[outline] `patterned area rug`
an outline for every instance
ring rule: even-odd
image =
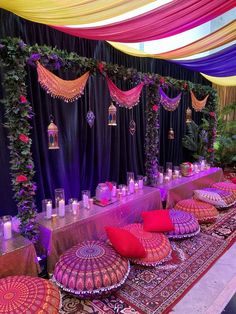
[[[235,241],[236,235],[236,208],[225,211],[222,211],[219,217],[215,223],[203,226],[201,233],[193,238],[186,240],[172,241],[173,252],[171,261],[161,266],[148,268],[139,266],[133,266],[125,285],[116,293],[106,298],[100,300],[86,301],[82,301],[64,292],[61,314],[69,313],[72,314],[92,314],[114,314],[118,313],[125,314],[153,314],[168,313],[171,309],[178,301],[200,278],[212,265],[230,246]]]

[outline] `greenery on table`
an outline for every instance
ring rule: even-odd
[[[30,132],[31,128],[30,121],[33,115],[32,109],[27,99],[26,86],[25,80],[26,76],[26,65],[36,66],[36,61],[38,61],[51,71],[60,69],[64,71],[70,70],[75,72],[76,76],[80,75],[86,71],[90,71],[90,75],[101,75],[101,65],[104,72],[112,79],[121,79],[129,81],[131,86],[134,86],[141,82],[145,83],[147,90],[147,106],[146,113],[147,117],[145,143],[146,167],[146,171],[149,183],[151,183],[157,170],[159,155],[159,101],[158,90],[159,86],[164,86],[178,89],[185,93],[193,90],[196,96],[200,98],[208,94],[210,95],[208,99],[206,112],[204,112],[204,121],[206,129],[208,141],[204,145],[204,150],[209,161],[213,161],[214,153],[213,146],[215,134],[215,119],[209,114],[215,112],[217,99],[215,90],[209,86],[205,86],[171,78],[152,73],[143,73],[139,72],[135,69],[129,68],[115,64],[111,64],[79,56],[75,52],[71,53],[51,47],[34,45],[29,47],[20,38],[8,38],[0,40],[0,64],[3,69],[3,83],[5,91],[5,96],[4,103],[6,111],[6,125],[8,132],[12,185],[18,209],[18,215],[20,219],[20,230],[23,235],[34,241],[37,241],[37,234],[36,211],[34,200],[36,186],[33,179],[34,173],[34,166],[31,154],[31,145]]]

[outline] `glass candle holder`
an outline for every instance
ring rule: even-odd
[[[126,185],[120,184],[119,187],[119,191],[121,192],[121,196],[124,196],[122,197],[126,196],[127,192],[126,187]]]
[[[175,178],[179,178],[180,172],[180,167],[178,166],[174,166],[174,174]]]
[[[134,185],[134,189],[136,193],[139,189],[139,185],[138,181],[135,181]]]
[[[61,189],[55,189],[55,206],[57,210],[57,213],[59,217],[64,217],[65,215],[65,198],[64,189],[60,188]]]
[[[42,211],[45,219],[51,219],[53,211],[52,206],[52,200],[50,199],[43,199],[42,202]]]
[[[111,195],[113,198],[116,197],[117,191],[117,183],[116,182],[112,182],[112,188]]]
[[[143,189],[143,176],[142,175],[138,175],[137,178],[139,189]]]
[[[73,215],[77,215],[78,211],[79,203],[78,204],[78,199],[76,198],[71,198],[68,200],[69,210]]]
[[[83,207],[89,209],[89,205],[90,191],[88,190],[83,190],[82,193],[82,197]]]
[[[8,215],[2,217],[3,227],[3,236],[5,240],[11,239],[12,237],[12,216]]]
[[[127,185],[129,189],[130,194],[133,194],[134,192],[134,173],[132,172],[127,172]]]
[[[171,180],[172,177],[172,162],[166,162],[166,172]]]

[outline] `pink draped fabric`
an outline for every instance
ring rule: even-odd
[[[111,99],[116,102],[119,106],[128,108],[129,109],[130,109],[136,105],[138,104],[140,95],[143,87],[145,85],[142,83],[138,84],[137,86],[133,88],[128,91],[123,91],[118,88],[107,76],[106,78],[107,82],[110,93]]]
[[[159,39],[175,35],[193,28],[211,20],[231,9],[235,7],[235,0],[187,0],[189,1],[176,0],[172,1],[172,2],[133,18],[124,21],[102,26],[86,28],[75,28],[52,26],[58,30],[79,37],[98,40],[107,40],[121,42],[141,42]]]

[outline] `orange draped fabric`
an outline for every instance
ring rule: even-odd
[[[53,97],[61,99],[67,102],[71,102],[77,100],[82,95],[87,81],[89,77],[89,71],[85,73],[80,77],[74,80],[64,80],[58,77],[51,72],[44,68],[38,61],[37,65],[38,81],[43,89],[44,89]]]
[[[192,103],[192,106],[196,112],[200,111],[205,107],[207,100],[209,96],[208,94],[203,100],[198,100],[195,96],[193,92],[194,91],[190,91]]]

